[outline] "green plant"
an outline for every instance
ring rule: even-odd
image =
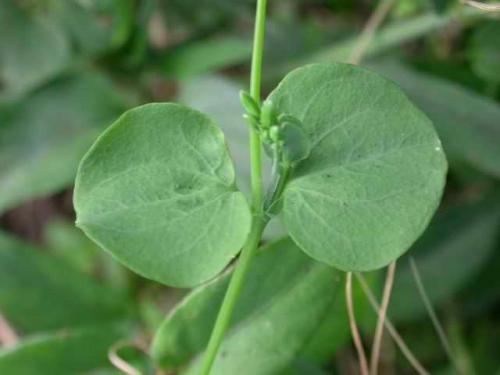
[[[214,278],[242,249],[209,340],[204,359],[198,369],[203,375],[210,372],[265,228],[271,218],[279,214],[288,233],[295,244],[313,259],[343,271],[367,271],[384,267],[404,253],[423,232],[439,203],[445,182],[446,162],[440,142],[430,120],[410,102],[395,84],[368,70],[345,64],[313,64],[292,71],[265,100],[261,101],[261,81],[266,5],[266,0],[258,0],[250,91],[242,94],[241,99],[250,128],[252,191],[250,203],[236,187],[234,170],[222,133],[214,122],[204,114],[179,104],[159,103],[145,105],[126,112],[97,139],[80,164],[75,186],[74,205],[77,212],[77,224],[89,237],[131,269],[148,278],[176,287],[192,287]],[[264,188],[262,173],[262,147],[271,160],[273,166],[270,187]]]

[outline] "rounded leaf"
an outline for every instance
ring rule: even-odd
[[[310,143],[309,139],[305,133],[302,124],[294,121],[292,122],[284,122],[283,125],[282,135],[283,141],[283,161],[287,164],[293,165],[307,158],[310,152]]]
[[[222,133],[211,120],[201,113],[178,104],[149,104],[128,111],[100,136],[81,162],[76,181],[74,203],[77,214],[77,224],[93,240],[134,271],[146,277],[169,285],[186,287],[195,285],[214,277],[237,254],[244,242],[250,229],[251,215],[244,195],[236,189],[234,171]]]
[[[278,113],[294,116],[303,124],[304,130],[310,140],[311,150],[309,157],[298,164],[283,196],[283,214],[285,226],[293,239],[305,252],[316,259],[346,271],[365,271],[385,266],[406,251],[425,229],[440,200],[444,185],[447,166],[440,142],[429,119],[410,102],[397,86],[380,76],[365,69],[345,64],[314,64],[296,70],[289,74],[270,96]]]

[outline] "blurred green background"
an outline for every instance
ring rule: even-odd
[[[159,372],[141,347],[148,347],[163,318],[189,291],[168,288],[133,275],[91,242],[73,225],[72,186],[79,160],[98,135],[126,109],[147,102],[178,101],[209,113],[223,128],[238,171],[238,184],[243,191],[248,191],[248,138],[237,93],[248,86],[254,7],[254,0],[1,0],[0,5],[0,374],[119,374],[107,358],[110,350],[146,373],[181,373],[206,341],[192,342],[210,324],[198,312],[211,306],[190,306],[176,315],[181,323],[172,322],[170,344],[175,360],[168,372]],[[432,119],[444,145],[450,165],[447,188],[439,211],[426,233],[399,262],[388,315],[415,356],[431,374],[500,374],[500,13],[479,11],[454,0],[398,0],[394,4],[386,20],[373,39],[362,64],[397,82],[414,102]],[[270,0],[264,71],[264,91],[268,93],[290,69],[309,62],[346,61],[360,31],[378,2],[363,0]],[[314,318],[314,334],[296,345],[295,351],[271,371],[256,361],[251,368],[241,368],[240,374],[353,374],[357,372],[342,293],[331,287],[323,292],[330,305],[327,314]],[[380,374],[415,374],[387,333],[384,340]],[[450,346],[448,352],[439,340],[416,284],[409,261],[412,255],[428,297],[436,311]],[[356,313],[366,342],[371,341],[376,316],[360,289],[355,292]],[[267,359],[251,341],[263,332],[248,295],[249,316],[235,328],[263,362]],[[279,223],[274,223],[264,236],[266,243],[283,236]],[[293,327],[301,308],[287,309],[280,317]],[[378,296],[383,272],[366,275]],[[277,352],[288,345],[287,335],[274,337]]]

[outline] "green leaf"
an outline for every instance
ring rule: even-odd
[[[479,170],[492,176],[500,177],[500,148],[497,143],[500,138],[500,128],[498,120],[500,116],[500,106],[492,100],[474,93],[459,85],[428,75],[417,72],[397,62],[389,60],[380,62],[372,66],[380,73],[396,81],[424,112],[431,118],[442,141],[444,149],[452,167],[458,162],[465,162]]]
[[[484,313],[495,305],[500,298],[500,286],[498,282],[498,276],[500,273],[500,243],[496,235],[496,245],[492,253],[484,263],[467,284],[464,289],[460,291],[459,299],[462,301],[462,314],[473,315]]]
[[[458,2],[457,0],[432,0],[433,5],[435,9],[438,14],[444,14],[444,13]]]
[[[89,146],[104,126],[115,118],[124,108],[123,102],[109,82],[98,75],[90,74],[84,74],[60,80],[37,92],[12,109],[4,121],[0,122],[0,212],[13,207],[29,199],[49,194],[69,186],[74,179],[79,161]]]
[[[128,35],[127,30],[119,30],[118,26],[127,28],[131,25],[120,25],[121,22],[130,22],[131,20],[123,19],[127,10],[129,0],[101,0],[98,2],[90,2],[84,3],[76,1],[58,1],[52,8],[51,16],[54,22],[60,25],[64,29],[66,38],[71,40],[72,44],[76,49],[78,54],[89,56],[93,56],[101,54],[118,44],[122,43]],[[119,32],[125,33],[122,35],[118,35]]]
[[[243,111],[241,103],[238,98],[241,87],[236,83],[224,77],[215,75],[194,78],[180,83],[179,88],[180,93],[179,98],[181,102],[207,114],[219,124],[224,133],[236,170],[236,176],[237,184],[244,193],[249,193],[251,175],[250,171],[249,132],[242,115]],[[266,228],[263,238],[267,240],[275,240],[287,235],[279,221],[275,216]],[[263,163],[263,173],[264,179],[271,174],[271,166],[268,159],[264,158]]]
[[[282,125],[283,127],[281,136],[284,143],[283,148],[283,161],[289,165],[294,165],[308,157],[311,151],[311,147],[309,138],[305,133],[303,125],[293,120],[293,118],[290,120],[286,120]]]
[[[250,56],[252,46],[250,41],[231,37],[227,37],[222,39],[204,40],[195,43],[182,46],[178,48],[166,56],[164,67],[165,71],[169,76],[173,76],[179,78],[185,78],[230,66],[238,63],[246,59]]]
[[[177,104],[149,104],[126,112],[99,138],[81,162],[76,181],[74,203],[77,214],[77,224],[88,236],[134,271],[148,278],[170,285],[182,287],[193,286],[214,277],[239,251],[249,233],[251,218],[250,211],[244,195],[236,189],[234,171],[224,140],[223,134],[210,119],[201,113]]]
[[[344,348],[352,339],[347,310],[346,306],[345,293],[341,293],[336,297],[335,302],[329,309],[321,323],[317,327],[314,334],[301,351],[300,358],[319,364],[325,365],[329,363],[334,355]],[[365,332],[368,336],[373,334],[376,322],[376,313],[369,304],[366,296],[362,290],[358,282],[353,282],[353,304],[357,323],[362,333]],[[371,274],[365,274],[365,279],[369,284],[372,290],[378,290],[379,288],[376,272]]]
[[[343,270],[354,271],[365,271],[385,266],[406,251],[424,230],[439,203],[445,180],[446,162],[440,143],[430,121],[409,101],[395,85],[372,72],[346,64],[315,64],[298,69],[289,74],[269,97],[279,113],[294,116],[302,123],[311,143],[311,155],[299,164],[284,192],[283,215],[285,225],[293,240],[307,253],[314,258]]]
[[[69,45],[61,28],[42,12],[36,12],[23,9],[12,0],[4,0],[0,7],[0,24],[2,28],[0,35],[0,99],[17,97],[45,82],[63,69],[69,61],[70,55]]]
[[[130,271],[117,262],[108,254],[104,252],[80,230],[76,228],[73,221],[57,219],[48,223],[44,235],[45,247],[49,254],[60,259],[76,268],[83,273],[90,275],[98,275],[100,281],[104,284],[125,291],[129,289],[129,281]]]
[[[231,325],[225,337],[211,374],[276,374],[287,368],[320,324],[338,295],[339,281],[339,274],[330,268],[314,261],[303,254],[288,238],[267,246],[258,252],[247,277],[232,319]],[[186,367],[185,373],[196,374],[200,362],[228,284],[230,274],[227,273],[215,281],[192,292],[167,318],[156,334],[152,348],[153,358],[163,367],[169,369]]]
[[[0,374],[31,375],[47,374],[56,375],[78,374],[109,365],[108,354],[109,348],[116,342],[124,337],[124,327],[120,325],[114,325],[98,326],[76,330],[67,330],[49,334],[43,334],[30,337],[11,348],[0,351]]]
[[[215,120],[220,126],[226,137],[229,149],[233,158],[236,169],[238,186],[244,189],[250,186],[250,170],[248,160],[250,160],[248,128],[243,118],[243,108],[238,98],[241,87],[226,78],[219,76],[206,76],[195,78],[181,82],[179,100],[183,103],[205,113]]]
[[[26,244],[0,233],[0,310],[17,329],[24,333],[28,333],[111,322],[126,316],[127,308],[125,296],[119,291],[99,285],[90,277],[80,272],[68,264]]]
[[[492,21],[481,24],[473,33],[470,44],[470,53],[472,61],[472,67],[477,75],[484,79],[493,83],[500,83],[500,45],[499,41],[500,29],[500,21]]]
[[[473,280],[481,268],[489,259],[495,248],[500,217],[500,203],[498,198],[491,197],[478,202],[459,205],[436,217],[426,232],[415,245],[411,252],[415,257],[415,262],[429,298],[434,305],[441,304],[452,297],[466,285],[468,281]],[[391,299],[390,316],[400,321],[418,318],[426,315],[426,310],[416,288],[415,280],[408,263],[402,260],[396,274],[393,293]]]

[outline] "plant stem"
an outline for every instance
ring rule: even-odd
[[[262,68],[265,34],[265,25],[267,4],[267,0],[257,0],[257,4],[255,24],[251,74],[250,85],[250,94],[257,103],[261,103],[261,90]],[[263,192],[262,169],[262,146],[260,136],[257,131],[252,129],[250,132],[251,171],[252,199],[252,205],[254,210],[262,211]]]
[[[393,325],[387,316],[384,320],[384,324],[386,328],[401,351],[402,353],[414,369],[419,375],[429,375],[429,373],[422,365],[408,347]],[[378,314],[379,318],[381,314],[381,308],[376,300],[374,295],[364,277],[360,273],[356,273],[355,275],[368,299],[369,302],[374,310]]]
[[[396,261],[393,261],[388,268],[383,294],[381,307],[379,311],[377,323],[372,349],[370,368],[370,375],[377,375],[383,334],[383,331],[387,314],[388,307],[394,281],[395,272],[396,266]]]
[[[0,311],[0,348],[13,346],[19,341],[19,337],[15,331],[9,323],[3,316]]]
[[[354,307],[353,303],[352,282],[352,272],[347,272],[346,278],[345,289],[345,293],[347,310],[348,314],[350,327],[353,339],[354,344],[358,355],[361,375],[369,375],[368,363],[366,355],[360,334],[358,328],[356,321]]]
[[[252,230],[249,236],[246,244],[242,251],[236,267],[227,290],[209,341],[201,369],[200,374],[205,375],[209,374],[226,331],[229,325],[235,306],[237,300],[241,291],[245,277],[252,259],[259,244],[263,230],[267,222],[258,216],[255,216],[252,225]]]
[[[376,31],[384,20],[394,4],[395,0],[382,0],[372,14],[368,21],[365,25],[362,32],[350,54],[349,62],[356,65],[359,64],[362,58],[370,44],[374,36]]]
[[[394,0],[382,0],[371,15],[364,28],[360,36],[356,41],[350,53],[348,60],[351,63],[356,65],[360,63],[367,51],[377,30],[384,20],[394,4]],[[366,355],[356,322],[353,304],[352,287],[352,273],[348,271],[346,281],[346,302],[348,310],[349,322],[354,343],[357,351],[360,367],[360,371],[362,375],[368,375],[370,372],[368,368],[368,361]],[[379,316],[377,324],[377,332],[374,343],[374,351],[372,352],[371,367],[372,374],[376,375],[377,371],[378,359],[380,348],[380,343],[378,339],[382,338],[384,319],[385,321],[385,311],[384,314]]]
[[[200,375],[209,375],[225,333],[228,328],[247,273],[252,260],[261,240],[262,233],[268,221],[263,214],[263,192],[262,169],[262,145],[259,133],[251,128],[250,133],[252,208],[253,219],[250,233],[244,246],[227,290],[216,320],[206,351],[200,371]],[[257,103],[261,103],[261,88],[262,66],[264,47],[267,0],[257,0],[255,27],[250,86],[250,94]]]

